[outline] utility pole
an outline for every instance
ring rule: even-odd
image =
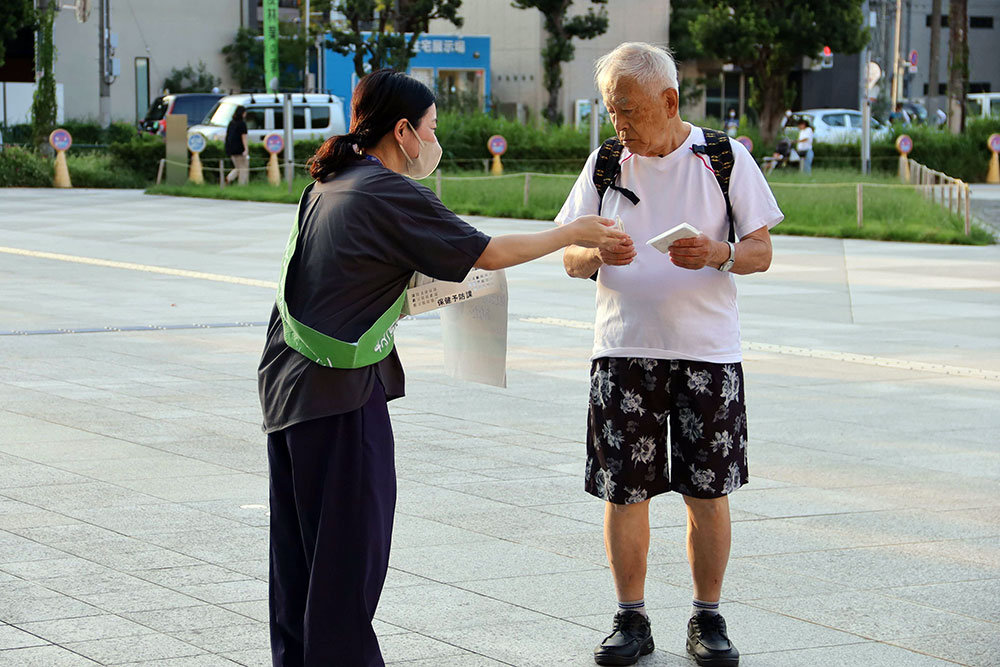
[[[891,103],[892,109],[894,112],[898,100],[899,80],[899,57],[901,30],[902,4],[902,0],[896,0],[894,35],[892,45],[893,43],[891,82],[892,87],[891,92]]]
[[[120,72],[119,61],[113,57],[117,44],[117,36],[111,33],[111,0],[99,0],[99,21],[98,30],[99,52],[99,119],[101,127],[108,128],[111,122],[111,105],[110,86],[116,79]]]
[[[859,108],[862,113],[861,169],[862,175],[868,175],[870,171],[870,132],[871,106],[869,98],[869,65],[871,57],[870,40],[869,36],[869,42],[862,50],[860,59],[859,88]],[[864,25],[872,28],[871,14],[868,0],[864,0],[862,4],[862,12]]]

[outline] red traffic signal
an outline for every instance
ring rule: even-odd
[[[832,55],[832,51],[830,47],[828,46],[824,46],[822,52],[824,56],[830,56]]]

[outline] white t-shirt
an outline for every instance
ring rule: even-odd
[[[634,241],[637,255],[628,266],[601,265],[597,283],[595,341],[592,357],[631,357],[693,360],[720,363],[741,362],[739,323],[735,283],[732,274],[708,266],[696,271],[675,266],[666,255],[647,245],[646,241],[685,221],[713,240],[726,241],[729,227],[723,195],[706,156],[693,154],[691,146],[705,143],[703,130],[693,126],[685,142],[665,157],[641,157],[622,150],[619,186],[629,189],[641,199],[637,206],[611,188],[605,194],[599,214],[608,218],[621,217],[625,230]],[[784,218],[755,160],[740,142],[730,141],[735,159],[729,189],[738,239],[765,226],[771,228]],[[599,199],[592,178],[597,151],[593,152],[555,220],[561,225],[585,214],[598,214]]]
[[[799,134],[797,140],[796,151],[801,154],[804,154],[813,148],[813,140],[814,132],[811,127],[805,127],[799,131]]]

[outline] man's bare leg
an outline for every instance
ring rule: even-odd
[[[604,526],[605,546],[615,585],[617,595],[620,602],[644,600],[644,585],[647,568],[647,558],[650,540],[649,517],[649,500],[641,503],[627,504],[606,503]]]
[[[694,598],[711,603],[720,600],[723,580],[729,557],[731,545],[731,524],[728,497],[704,499],[683,496],[688,509],[687,550],[694,586]]]

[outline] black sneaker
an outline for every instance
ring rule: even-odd
[[[739,663],[739,653],[729,640],[725,621],[721,615],[701,611],[690,618],[688,625],[686,647],[688,652],[700,667],[737,667]]]
[[[654,643],[651,634],[651,626],[647,617],[635,611],[627,610],[616,612],[613,623],[613,632],[602,641],[601,645],[595,648],[594,655],[595,662],[599,665],[634,665],[640,656],[650,654],[654,649]]]

